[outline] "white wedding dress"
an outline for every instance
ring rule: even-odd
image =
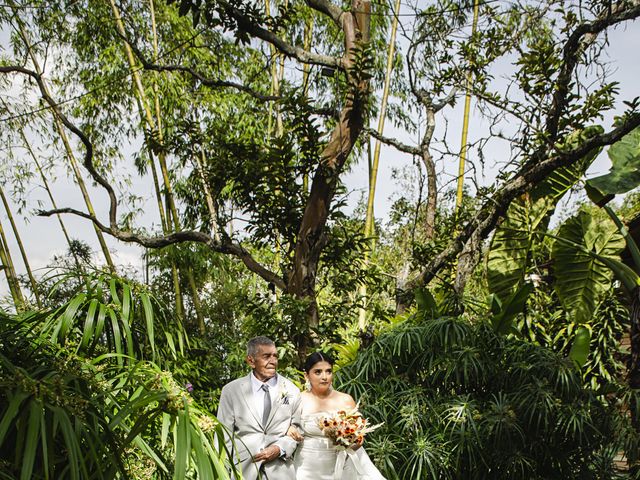
[[[304,440],[297,447],[294,459],[297,480],[385,480],[368,456],[363,447],[357,450],[347,449],[337,449],[333,442],[323,434],[317,423],[318,419],[331,414],[327,412],[317,412],[315,413],[302,415],[302,427],[304,431]]]

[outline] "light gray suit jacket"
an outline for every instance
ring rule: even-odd
[[[264,428],[262,424],[262,412],[257,412],[253,400],[253,395],[250,374],[226,384],[222,389],[217,416],[218,420],[225,426],[229,434],[225,439],[227,446],[232,453],[235,463],[240,465],[245,480],[267,479],[272,480],[295,480],[295,470],[291,458],[297,445],[296,441],[285,435],[291,423],[300,426],[300,391],[292,382],[279,374],[277,390],[273,400],[269,418]],[[283,458],[279,458],[267,463],[254,463],[252,459],[260,450],[272,444],[278,445],[285,454]]]

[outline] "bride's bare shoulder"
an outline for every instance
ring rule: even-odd
[[[352,408],[356,406],[356,403],[351,395],[348,394],[343,392],[339,392],[335,391],[338,396],[337,400],[338,400],[341,405],[345,408]]]

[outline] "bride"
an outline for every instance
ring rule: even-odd
[[[332,389],[333,361],[327,354],[316,352],[307,358],[304,366],[307,391],[301,394],[301,409],[303,437],[293,427],[288,434],[300,443],[295,454],[296,480],[386,480],[373,464],[360,444],[355,444],[348,449],[337,449],[331,440],[324,435],[317,423],[321,417],[333,414],[340,410],[346,410],[354,408],[356,404],[350,395]]]

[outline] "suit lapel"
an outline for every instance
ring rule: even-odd
[[[251,380],[251,372],[246,378],[245,376],[245,381],[242,387],[242,392],[241,397],[245,402],[248,409],[254,417],[257,422],[259,426],[262,426],[262,412],[257,412],[254,397]]]

